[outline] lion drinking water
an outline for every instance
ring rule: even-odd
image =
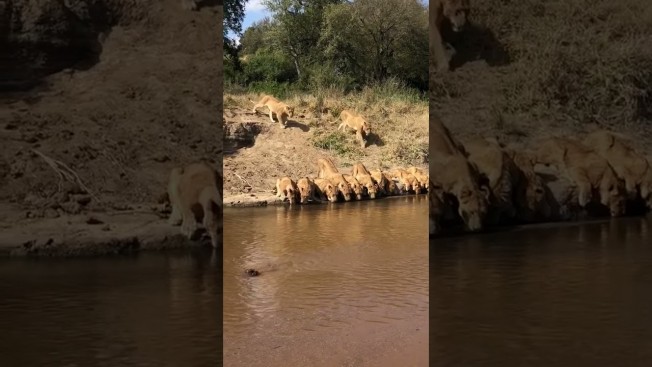
[[[296,204],[296,198],[298,190],[295,182],[290,178],[286,176],[279,179],[277,179],[276,186],[277,194],[276,192],[277,197],[286,198],[289,200],[290,204]]]
[[[168,222],[172,225],[181,225],[182,232],[191,240],[197,231],[197,222],[202,222],[205,229],[210,234],[212,247],[218,247],[220,237],[218,237],[222,220],[222,199],[221,195],[222,185],[222,178],[217,170],[207,161],[190,164],[184,167],[177,167],[172,169],[169,177],[168,190],[168,195],[172,209]]]

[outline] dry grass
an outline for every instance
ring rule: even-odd
[[[484,25],[495,32],[497,37],[505,44],[513,60],[513,68],[504,81],[504,110],[514,113],[524,112],[535,118],[550,115],[578,123],[594,122],[603,125],[620,125],[624,122],[652,121],[652,2],[645,0],[552,0],[544,2],[537,0],[508,1],[496,0],[474,0],[474,21]]]
[[[295,107],[295,116],[305,116],[297,120],[310,126],[307,138],[308,143],[314,148],[326,151],[331,155],[341,158],[343,165],[351,164],[363,157],[371,158],[382,166],[387,167],[399,165],[422,165],[427,163],[428,145],[428,103],[417,95],[406,93],[390,94],[388,90],[383,91],[376,88],[366,88],[360,92],[344,94],[336,90],[321,91],[317,95],[299,93],[290,95],[281,100]],[[345,109],[351,109],[365,116],[370,122],[374,136],[370,145],[364,151],[355,140],[355,134],[351,132],[345,133],[337,130],[340,112]],[[257,100],[259,96],[253,93],[227,93],[224,97],[225,109],[233,108],[250,109],[252,104],[249,100]]]

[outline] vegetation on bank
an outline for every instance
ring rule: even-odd
[[[296,0],[262,0],[272,16],[253,25],[244,31],[235,52],[225,54],[224,67],[226,91],[242,90],[270,93],[282,98],[291,93],[310,92],[316,95],[324,91],[336,90],[342,93],[364,90],[366,87],[399,83],[406,88],[426,94],[428,87],[428,15],[426,6],[418,0],[357,0],[352,2],[340,0],[316,0],[308,2]]]
[[[533,120],[559,120],[571,123],[596,123],[606,126],[621,126],[625,124],[649,124],[652,120],[652,2],[645,0],[551,0],[547,1],[533,0],[506,1],[502,0],[473,0],[471,21],[481,32],[466,35],[469,39],[460,41],[455,47],[462,52],[475,48],[509,66],[499,76],[501,92],[494,96],[496,110],[502,113],[529,117]],[[432,86],[433,98],[443,99],[460,97],[456,91],[459,81],[450,76],[433,75]],[[475,80],[482,79],[485,75],[478,75]]]

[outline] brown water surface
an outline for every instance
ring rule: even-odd
[[[427,196],[422,196],[322,205],[225,210],[224,235],[224,362],[226,366],[312,366],[428,366],[428,295]],[[253,267],[262,273],[257,277],[246,277],[243,270]]]
[[[113,366],[138,367],[221,366],[219,332],[221,296],[220,272],[211,249],[194,253],[171,254],[149,253],[132,257],[80,259],[0,259],[0,366],[15,367],[62,367]]]
[[[431,240],[430,265],[430,314],[431,366],[574,366],[652,366],[652,218],[622,219],[580,224],[548,225],[510,232]]]

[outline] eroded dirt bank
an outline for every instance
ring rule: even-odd
[[[196,12],[183,11],[178,0],[152,1],[110,0],[93,2],[95,7],[69,8],[55,1],[32,2],[8,1],[9,15],[17,28],[1,34],[0,38],[14,50],[27,50],[23,53],[10,53],[8,62],[26,62],[28,71],[38,69],[43,77],[37,80],[25,77],[27,70],[17,70],[1,79],[0,110],[0,206],[2,233],[0,244],[3,253],[76,253],[82,247],[84,253],[108,253],[130,246],[136,248],[178,246],[170,241],[180,230],[165,223],[167,209],[161,200],[170,168],[202,158],[221,161],[222,143],[221,125],[218,121],[222,105],[220,66],[221,7],[207,6]],[[94,45],[95,55],[56,62],[46,68],[36,66],[39,57],[48,55],[48,45],[59,45],[63,42],[65,46],[50,53]],[[79,46],[70,40],[82,33],[90,40]],[[89,217],[100,218],[101,224],[86,224]],[[80,22],[88,26],[80,30],[76,25]],[[23,38],[11,37],[22,31]],[[39,246],[47,250],[31,251]]]
[[[284,130],[279,124],[270,122],[267,107],[260,108],[257,114],[251,111],[259,96],[255,94],[236,94],[226,93],[224,115],[225,152],[224,161],[224,203],[228,206],[256,206],[284,204],[274,194],[276,179],[287,175],[295,181],[302,177],[316,177],[318,172],[317,162],[318,158],[331,158],[341,173],[349,173],[354,163],[361,162],[370,170],[380,169],[386,172],[399,167],[404,168],[415,166],[427,172],[428,116],[427,102],[377,99],[363,94],[344,96],[337,95],[321,97],[306,94],[284,99],[295,107],[295,116]],[[345,108],[352,108],[365,116],[371,122],[372,134],[365,149],[361,148],[355,140],[355,134],[351,131],[345,133],[337,130],[340,123],[339,112]]]

